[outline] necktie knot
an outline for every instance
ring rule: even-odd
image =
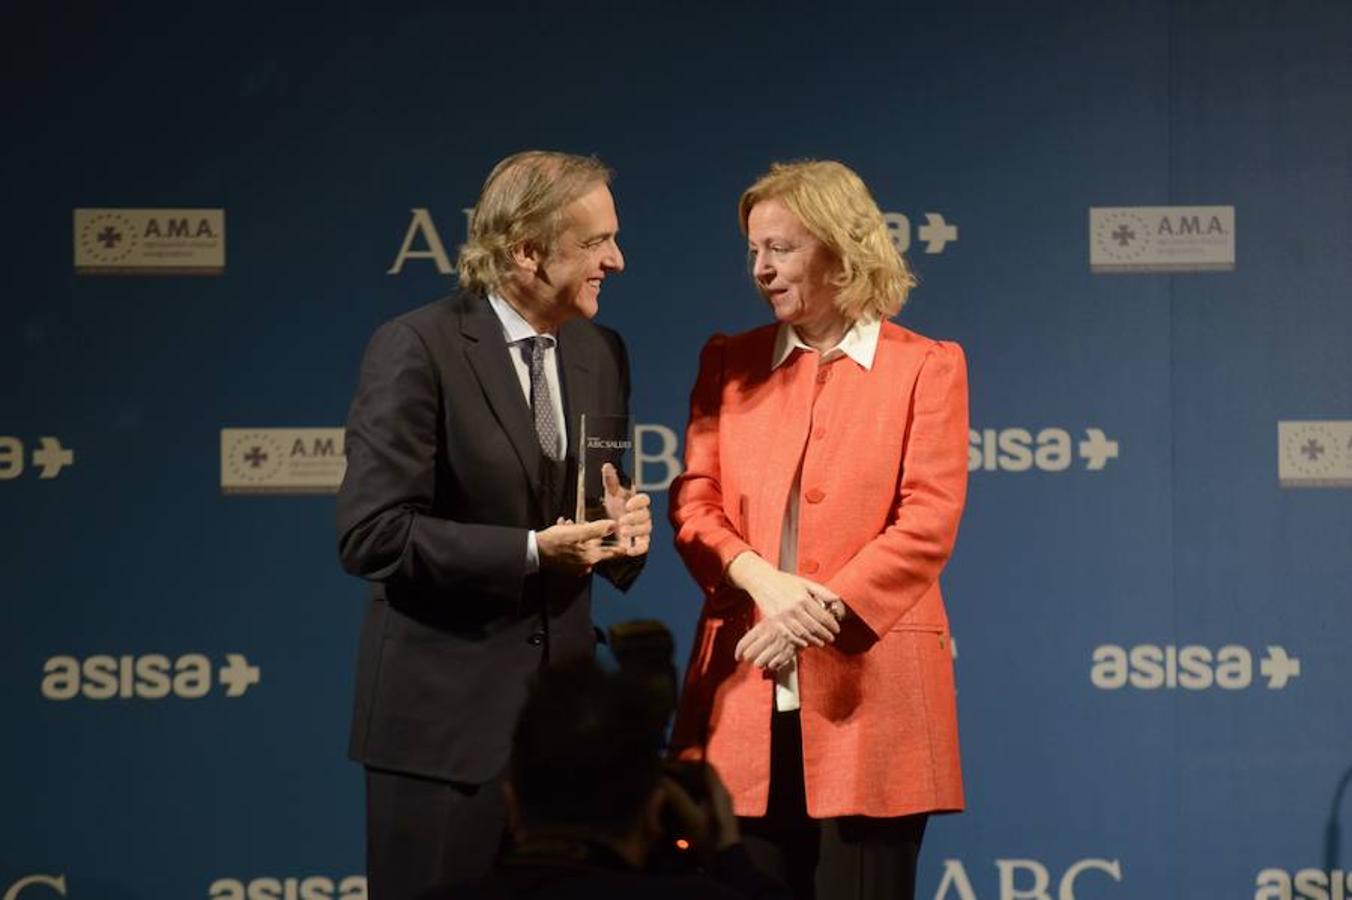
[[[538,335],[525,339],[531,343],[531,349],[532,371],[538,366],[542,368],[546,350],[553,345],[554,340],[551,336],[545,335]]]

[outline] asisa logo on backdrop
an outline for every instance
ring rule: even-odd
[[[338,879],[314,875],[298,877],[259,877],[248,880],[229,878],[218,879],[210,885],[208,894],[209,900],[367,900],[367,879],[360,875],[351,875]]]
[[[1034,431],[1020,427],[969,429],[968,472],[986,471],[1023,472],[1034,470],[1045,472],[1062,472],[1075,467],[1092,472],[1103,471],[1110,461],[1118,459],[1120,452],[1118,441],[1109,439],[1104,430],[1096,427],[1087,427],[1080,430],[1081,438],[1074,438],[1070,430],[1058,427],[1049,427]]]
[[[57,478],[67,468],[75,464],[74,450],[63,446],[61,438],[53,436],[42,436],[26,445],[20,437],[0,435],[0,481],[15,480],[27,472],[40,480],[49,480]]]
[[[165,654],[150,653],[146,654],[96,654],[81,658],[69,655],[52,656],[44,662],[41,695],[50,701],[93,700],[159,700],[171,697],[192,700],[204,698],[216,687],[225,698],[240,698],[261,680],[260,668],[250,664],[246,656],[240,653],[225,653],[223,662],[216,667],[207,655],[200,653],[186,653],[173,658]]]
[[[1290,871],[1278,868],[1268,868],[1259,872],[1256,877],[1253,900],[1352,900],[1352,873],[1337,869],[1327,871],[1315,868]]]
[[[340,487],[346,468],[344,428],[222,428],[220,434],[220,483],[222,492],[229,494],[252,493],[333,493]]]
[[[949,244],[958,242],[959,234],[957,225],[948,223],[940,212],[924,212],[925,222],[913,231],[915,236],[923,247],[923,252],[928,255],[941,254]],[[905,214],[897,212],[885,212],[883,216],[893,243],[899,253],[906,253],[912,246],[912,222]]]
[[[439,274],[448,275],[455,271],[454,245],[450,252],[428,208],[419,207],[410,209],[411,216],[386,275],[401,275],[406,264],[411,261],[429,261]],[[958,226],[947,221],[942,213],[924,212],[924,223],[914,228],[908,215],[897,212],[885,212],[884,217],[892,242],[899,252],[906,253],[912,246],[914,237],[926,255],[940,254],[951,244],[959,240]],[[461,209],[467,236],[472,208]]]
[[[225,209],[74,209],[74,263],[77,273],[89,275],[112,274],[156,275],[221,275],[225,269]]]
[[[1282,487],[1352,487],[1352,420],[1324,420],[1320,421],[1278,421],[1278,476]]]
[[[1090,677],[1094,686],[1102,690],[1117,690],[1129,687],[1139,690],[1181,689],[1192,691],[1215,689],[1235,691],[1247,689],[1256,684],[1264,684],[1268,690],[1282,690],[1301,675],[1301,660],[1279,645],[1268,645],[1260,652],[1235,644],[1229,644],[1213,649],[1205,645],[1143,644],[1130,647],[1106,643],[1093,649]]]
[[[975,868],[970,872],[961,859],[945,859],[939,885],[932,896],[934,900],[1053,900],[1077,900],[1077,890],[1083,889],[1085,899],[1115,896],[1109,889],[1124,882],[1123,866],[1118,859],[1082,858],[1059,870],[1035,859],[1011,858],[994,860],[994,874],[984,867]]]
[[[1213,271],[1229,271],[1235,268],[1235,214],[1233,206],[1201,206],[1197,207],[1115,207],[1091,208],[1089,218],[1090,270],[1098,273]]]

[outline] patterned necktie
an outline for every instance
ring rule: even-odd
[[[553,338],[544,335],[528,339],[531,343],[530,377],[531,381],[531,405],[533,410],[536,433],[543,453],[548,459],[556,461],[561,458],[558,424],[555,417],[550,387],[545,373],[545,351],[553,342]]]

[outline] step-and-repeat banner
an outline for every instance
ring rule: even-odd
[[[607,284],[599,320],[623,332],[633,361],[640,482],[653,493],[660,520],[650,566],[631,596],[599,593],[599,622],[657,617],[673,629],[684,662],[700,597],[672,551],[665,487],[678,471],[687,399],[703,340],[770,320],[749,283],[734,207],[740,192],[774,160],[840,158],[862,173],[921,280],[902,324],[964,345],[971,378],[970,502],[944,583],[953,625],[968,812],[931,823],[919,893],[934,900],[1352,897],[1352,669],[1352,7],[1346,2],[892,3],[868,10],[791,4],[365,4],[309,5],[29,4],[5,12],[4,327],[0,332],[0,497],[5,574],[0,616],[0,899],[363,898],[361,770],[344,757],[358,623],[367,589],[336,564],[333,492],[344,470],[342,429],[363,346],[377,323],[445,294],[469,207],[493,162],[519,148],[544,147],[596,154],[613,166],[627,270]]]

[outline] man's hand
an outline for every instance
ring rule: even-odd
[[[578,576],[590,574],[595,565],[606,560],[625,555],[619,547],[602,547],[601,539],[616,530],[616,521],[608,519],[590,523],[574,524],[569,520],[561,519],[557,524],[535,533],[541,568],[559,571]]]
[[[604,504],[608,514],[617,524],[616,535],[619,549],[624,552],[620,555],[641,556],[648,552],[652,528],[650,507],[652,502],[647,494],[635,493],[632,488],[622,487],[617,471],[611,463],[602,465],[602,476],[604,488]]]

